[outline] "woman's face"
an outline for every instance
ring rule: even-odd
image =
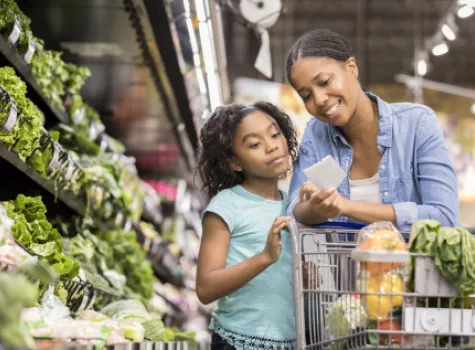
[[[341,62],[330,58],[322,57],[305,57],[297,60],[292,67],[291,74],[291,83],[303,100],[305,104],[307,111],[318,119],[322,121],[336,126],[343,127],[347,124],[356,111],[361,89],[358,80],[358,69],[355,61],[352,57],[345,62]]]

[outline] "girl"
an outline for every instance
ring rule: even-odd
[[[197,282],[197,294],[202,303],[208,304],[219,299],[218,307],[213,314],[210,328],[213,332],[212,339],[212,349],[295,349],[295,332],[290,237],[281,231],[291,219],[283,216],[285,194],[278,190],[278,182],[289,170],[290,158],[295,161],[297,146],[296,135],[289,117],[272,104],[261,102],[249,107],[238,104],[217,108],[201,131],[202,150],[199,161],[199,173],[209,196],[212,200],[202,215],[203,233],[198,261]]]
[[[457,181],[437,118],[432,110],[426,106],[409,103],[388,103],[373,94],[363,91],[358,80],[358,67],[348,40],[337,33],[320,29],[305,34],[294,44],[288,55],[286,67],[288,80],[301,97],[309,113],[316,117],[308,123],[301,143],[299,159],[295,164],[291,185],[288,212],[301,222],[307,224],[318,224],[334,218],[338,221],[350,220],[371,223],[378,221],[390,221],[403,231],[408,231],[413,223],[420,219],[435,219],[443,225],[452,227],[458,225],[459,202]],[[331,155],[347,173],[347,177],[337,189],[320,190],[306,180],[303,170],[327,156]]]

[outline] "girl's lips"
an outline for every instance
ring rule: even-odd
[[[283,157],[279,157],[274,159],[270,162],[271,165],[275,165],[280,164],[284,161],[284,156],[281,156]]]

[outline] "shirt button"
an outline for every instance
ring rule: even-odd
[[[384,196],[387,197],[389,196],[389,192],[385,191],[387,192],[384,192]]]
[[[385,170],[386,166],[384,164],[382,165],[381,166],[381,170]]]

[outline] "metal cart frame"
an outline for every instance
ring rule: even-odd
[[[443,303],[459,296],[452,287],[444,287],[445,280],[435,268],[431,272],[426,262],[433,264],[430,257],[424,255],[407,253],[408,258],[414,259],[416,279],[420,282],[413,292],[401,291],[397,293],[373,293],[357,288],[360,264],[350,257],[356,245],[358,234],[363,225],[350,223],[342,227],[342,223],[316,227],[299,226],[295,223],[289,223],[288,228],[291,238],[293,258],[295,313],[297,344],[297,350],[310,349],[392,349],[396,348],[427,349],[456,349],[467,348],[469,337],[475,340],[475,306],[468,310],[449,302],[449,307]],[[352,334],[332,336],[327,330],[326,319],[327,312],[334,302],[344,296],[366,298],[373,296],[377,298],[401,298],[401,327],[398,331],[392,329],[381,331],[379,327],[381,320],[377,321],[378,327],[361,329]],[[304,276],[303,262],[313,263],[319,273],[310,273],[307,277],[307,287],[303,286]],[[407,264],[403,273],[404,285],[409,274]],[[383,336],[389,337],[389,344],[378,343]],[[368,338],[369,333],[376,337],[377,342],[369,343]],[[401,343],[393,344],[394,339],[403,339]],[[430,279],[432,283],[431,287],[426,286]],[[381,299],[378,299],[379,307],[381,311]],[[420,286],[425,287],[424,291],[420,291]]]

